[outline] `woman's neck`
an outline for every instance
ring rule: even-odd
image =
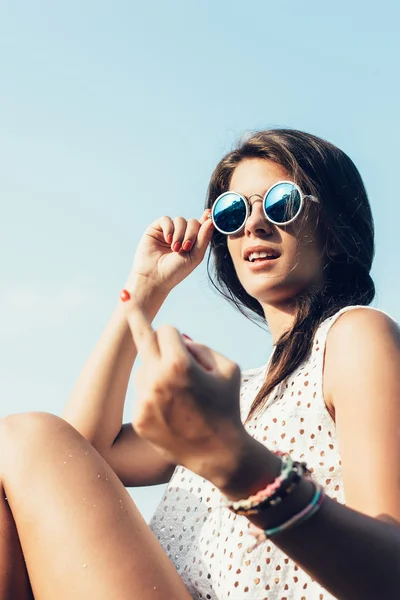
[[[288,304],[276,305],[264,304],[263,308],[268,327],[271,333],[274,346],[281,336],[293,326],[296,314],[296,308],[293,304],[289,305]]]

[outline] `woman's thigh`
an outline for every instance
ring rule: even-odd
[[[39,600],[79,600],[83,599],[110,600],[139,600],[172,598],[176,600],[189,600],[190,596],[172,564],[142,518],[127,491],[113,471],[97,452],[74,428],[58,417],[43,413],[31,413],[26,415],[14,415],[0,420],[0,476],[17,528],[35,598]]]
[[[4,493],[0,493],[0,599],[31,600],[33,598],[24,559],[12,513],[5,497]]]

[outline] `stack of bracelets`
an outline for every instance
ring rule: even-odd
[[[277,478],[264,489],[246,499],[232,502],[227,501],[226,506],[232,511],[237,514],[247,516],[255,515],[277,505],[293,491],[303,477],[310,478],[311,474],[304,463],[293,461],[289,454],[276,453],[281,456],[282,460],[281,472]],[[286,530],[305,521],[318,511],[324,498],[324,490],[319,484],[310,479],[313,483],[315,487],[315,492],[309,504],[301,511],[280,525],[270,529],[264,530],[265,537],[269,538],[276,534]]]

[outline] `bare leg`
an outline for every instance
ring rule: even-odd
[[[29,600],[33,598],[24,560],[14,520],[7,502],[3,493],[0,503],[0,599]]]
[[[112,470],[88,442],[62,419],[45,413],[32,413],[25,415],[16,415],[0,420],[0,477],[15,523],[34,595],[37,600],[90,600],[129,600],[133,598],[143,600],[190,600],[190,596],[175,569],[142,518],[125,488]],[[0,564],[3,565],[12,546],[20,570],[23,563],[15,537],[11,534],[11,539],[0,546]],[[0,570],[0,590],[11,584]],[[4,592],[0,599],[5,600],[11,597],[25,600],[28,596],[8,595]],[[0,513],[6,509],[5,500],[0,498]]]

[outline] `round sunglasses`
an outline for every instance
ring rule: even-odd
[[[263,208],[266,219],[273,224],[279,226],[285,226],[291,223],[298,217],[302,210],[305,199],[309,199],[315,202],[319,202],[316,198],[310,195],[304,195],[296,184],[290,181],[279,181],[269,188],[262,198],[263,204]],[[223,234],[230,235],[237,233],[242,230],[250,214],[251,206],[249,200],[239,193],[232,191],[228,191],[223,193],[214,201],[210,216],[216,229]]]

